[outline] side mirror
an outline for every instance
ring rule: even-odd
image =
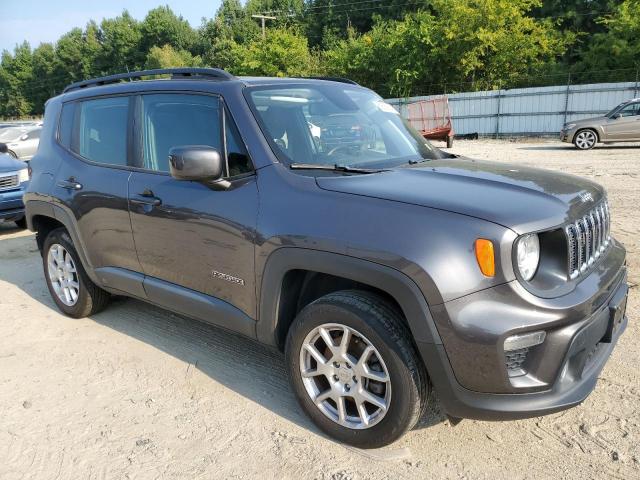
[[[616,120],[622,117],[622,114],[621,113],[618,113],[614,114],[612,118],[615,120]]]
[[[25,134],[20,137],[20,141],[24,141],[28,139],[28,134]]]
[[[208,146],[194,145],[172,147],[169,152],[170,175],[177,180],[182,180],[208,182],[220,182],[223,175],[223,163],[219,152],[214,148]]]

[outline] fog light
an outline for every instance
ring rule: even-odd
[[[504,342],[504,351],[510,351],[522,349],[532,347],[543,343],[546,337],[546,331],[540,331],[518,335],[514,335],[507,338]]]

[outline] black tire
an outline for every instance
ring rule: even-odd
[[[353,290],[345,290],[326,295],[306,306],[298,315],[288,333],[285,352],[290,381],[300,404],[316,425],[328,435],[342,442],[361,448],[378,448],[392,443],[415,425],[426,408],[428,393],[428,382],[426,372],[413,344],[410,332],[401,315],[394,306],[379,296],[368,292]],[[305,388],[300,371],[300,353],[304,340],[313,329],[328,322],[344,325],[356,330],[365,336],[380,353],[388,371],[391,384],[391,396],[389,406],[384,416],[378,423],[363,429],[352,429],[341,425],[330,419],[314,404]]]
[[[26,229],[27,227],[26,217],[23,217],[22,219],[15,221],[15,224],[21,229]]]
[[[446,140],[447,148],[452,148],[453,146],[454,138],[451,134],[450,136],[448,136]]]
[[[43,245],[42,254],[45,279],[47,286],[54,301],[60,310],[67,315],[74,318],[83,318],[97,313],[105,308],[109,301],[109,293],[95,285],[88,276],[79,258],[78,254],[68,233],[65,228],[58,228],[50,232],[45,239]],[[50,247],[55,244],[60,244],[70,255],[76,268],[78,284],[79,285],[77,302],[71,306],[67,305],[60,300],[53,287],[49,275],[49,267],[47,259]]]
[[[573,143],[576,148],[580,150],[589,150],[595,147],[599,140],[597,132],[595,130],[588,128],[577,131],[573,139]]]
[[[8,150],[7,153],[12,157],[15,159],[19,159],[18,158],[17,154],[13,151],[12,150]]]

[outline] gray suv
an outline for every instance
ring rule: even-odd
[[[28,227],[37,233],[47,285],[57,306],[70,317],[91,316],[106,306],[110,295],[130,296],[258,340],[284,352],[292,387],[302,407],[320,429],[342,442],[367,448],[389,444],[415,425],[435,389],[443,411],[452,419],[516,419],[556,412],[581,403],[594,388],[599,374],[626,325],[627,278],[624,247],[610,235],[610,210],[603,187],[582,178],[523,167],[461,158],[435,149],[374,92],[342,79],[237,78],[218,69],[174,69],[128,73],[73,84],[47,103],[40,146],[31,163],[32,177],[25,198]],[[323,127],[341,117],[339,136]],[[159,74],[170,78],[142,80]]]

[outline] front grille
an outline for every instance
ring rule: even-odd
[[[0,176],[0,190],[6,190],[10,189],[15,188],[19,185],[19,181],[18,176],[17,174],[11,174],[13,175],[4,176]]]
[[[526,360],[529,348],[524,348],[505,352],[505,363],[507,368],[508,374],[510,377],[524,374],[523,365]]]
[[[568,252],[568,273],[570,278],[574,279],[586,271],[600,256],[608,246],[610,242],[610,215],[608,203],[604,201],[583,217],[579,219],[575,222],[565,227],[565,233],[567,238]]]

